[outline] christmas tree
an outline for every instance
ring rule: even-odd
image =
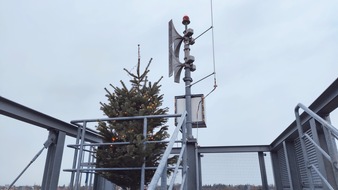
[[[128,142],[128,145],[114,144],[112,145],[100,146],[97,151],[97,168],[120,168],[141,167],[145,160],[146,167],[156,167],[161,159],[161,155],[166,147],[166,143],[143,143],[146,141],[160,141],[170,137],[167,132],[168,126],[164,125],[168,120],[164,118],[153,118],[147,120],[147,135],[143,136],[143,120],[124,120],[104,122],[99,122],[97,128],[103,137],[104,142]],[[167,114],[168,108],[162,108],[163,94],[160,94],[160,83],[162,76],[157,82],[153,83],[148,80],[149,67],[152,60],[151,58],[143,73],[140,70],[140,54],[139,52],[136,74],[124,69],[131,78],[130,82],[131,86],[129,89],[123,81],[120,81],[121,87],[110,85],[113,89],[113,93],[106,89],[107,103],[101,103],[101,109],[108,118],[118,117],[135,116],[158,115]],[[136,189],[140,188],[141,170],[114,170],[100,172],[101,175],[108,180],[124,188]],[[145,177],[145,184],[149,183],[155,171],[156,170],[146,170]],[[177,158],[173,157],[168,160],[168,164],[174,163]]]

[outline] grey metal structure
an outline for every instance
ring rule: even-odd
[[[78,129],[77,126],[67,123],[32,109],[12,101],[0,96],[0,114],[40,127],[47,129],[49,132],[49,136],[54,135],[55,137],[52,143],[44,147],[48,149],[48,151],[45,164],[44,173],[42,184],[42,189],[49,190],[56,190],[57,188],[59,176],[61,168],[61,164],[64,147],[65,140],[65,136],[68,135],[74,137],[76,137]],[[98,133],[90,129],[86,137],[86,141],[93,142],[103,142],[98,134]]]
[[[184,67],[185,73],[183,80],[185,83],[185,109],[187,113],[186,123],[182,130],[183,138],[187,140],[186,147],[187,145],[187,149],[184,153],[183,158],[183,173],[187,175],[187,183],[184,184],[184,190],[193,189],[198,190],[201,188],[199,183],[198,166],[198,154],[196,150],[197,144],[197,140],[193,137],[192,132],[192,104],[191,100],[192,96],[191,91],[191,84],[193,80],[191,76],[191,72],[195,71],[196,67],[193,63],[195,60],[194,56],[190,56],[190,45],[194,45],[195,41],[192,37],[193,33],[194,33],[193,29],[189,28],[190,20],[188,16],[184,16],[182,23],[185,27],[185,29],[182,36],[178,34],[171,20],[169,23],[169,76],[174,75],[174,81],[179,83],[181,71]],[[182,42],[184,45],[184,63],[180,63],[179,58],[179,51]]]
[[[331,124],[329,114],[338,107],[338,78],[308,107],[301,104],[296,105],[295,112],[296,120],[269,145],[245,146],[220,146],[206,147],[200,146],[194,147],[196,152],[196,160],[195,170],[198,176],[193,181],[197,186],[201,187],[202,181],[200,166],[204,162],[200,155],[211,153],[229,153],[256,152],[258,156],[263,189],[269,189],[268,185],[265,166],[264,153],[270,152],[274,177],[274,182],[276,189],[281,190],[294,189],[292,190],[305,189],[338,189],[338,172],[337,165],[338,161],[336,141],[338,137],[338,130]],[[16,103],[0,96],[0,114],[8,116],[49,130],[49,137],[53,137],[43,146],[48,149],[42,185],[42,189],[47,190],[56,190],[59,176],[61,169],[61,160],[64,147],[65,136],[77,137],[83,139],[71,147],[80,147],[82,143],[82,151],[92,151],[85,148],[89,146],[97,145],[102,143],[101,137],[95,131],[84,128],[75,121],[75,125],[64,122]],[[96,190],[112,190],[115,186],[96,175],[91,177],[94,182],[94,186]],[[86,171],[80,167],[87,166],[91,171],[93,167],[89,163],[94,161],[89,156],[87,162],[80,160],[80,149],[76,149],[75,153],[77,161],[81,161],[82,165],[77,162],[71,172]],[[171,154],[178,154],[183,159],[183,154],[187,149],[188,141],[180,147],[175,147],[171,150]],[[160,174],[165,174],[166,168],[161,164],[155,177],[154,180],[158,180]],[[161,175],[162,180],[165,184],[166,175]],[[186,183],[191,183],[190,179],[184,177]],[[299,109],[305,111],[299,115]],[[178,167],[174,170],[183,169],[183,167]],[[167,189],[163,184],[161,189]],[[75,174],[73,180],[77,180]],[[88,188],[92,185],[93,184],[88,184]],[[143,118],[150,117],[145,115]]]
[[[275,184],[278,189],[338,189],[337,166],[337,149],[335,141],[337,133],[335,128],[330,123],[330,113],[338,107],[338,80],[336,79],[308,108],[301,104],[297,105],[295,112],[296,120],[279,136],[271,144],[271,154],[275,180]],[[300,108],[305,111],[301,115],[297,112]]]
[[[14,119],[22,121],[39,127],[44,128],[50,131],[57,131],[55,132],[62,131],[67,135],[72,137],[76,137],[78,128],[77,126],[65,122],[37,111],[5,98],[0,95],[0,114],[10,117]],[[102,140],[96,131],[88,129],[88,134],[86,137],[86,141],[93,142],[102,142]]]
[[[86,179],[85,184],[86,187],[92,187],[94,177],[92,175],[99,171],[133,170],[141,170],[140,189],[143,189],[145,186],[145,170],[149,169],[156,170],[152,181],[149,185],[149,189],[154,189],[157,187],[157,183],[160,178],[166,179],[167,172],[165,171],[169,168],[166,167],[169,156],[174,143],[180,143],[183,145],[180,147],[185,147],[186,143],[184,140],[182,141],[177,140],[179,132],[185,126],[186,118],[186,113],[183,114],[165,115],[154,115],[144,116],[124,117],[108,118],[86,119],[73,121],[70,123],[76,124],[79,128],[76,143],[68,146],[75,149],[74,160],[72,169],[67,169],[63,171],[73,172],[72,173],[70,185],[71,189],[77,190],[81,189],[82,181],[82,175],[86,175]],[[167,148],[163,154],[161,162],[157,168],[150,167],[145,165],[145,160],[142,166],[130,168],[122,167],[124,168],[96,168],[95,152],[94,150],[101,146],[106,146],[117,145],[122,146],[132,144],[128,142],[95,143],[86,143],[85,139],[88,128],[86,127],[89,123],[93,123],[111,121],[141,120],[143,120],[143,135],[146,136],[147,135],[148,121],[149,119],[158,118],[175,118],[180,116],[178,124],[169,142],[161,141],[146,141],[143,143],[168,143]],[[181,159],[179,158],[175,167],[175,173],[179,170],[180,166]],[[94,189],[99,189],[100,184],[94,183]],[[183,148],[180,154],[180,158],[182,158],[183,153],[185,152]],[[163,185],[166,189],[167,184],[165,180],[163,181]],[[172,185],[175,181],[175,178],[172,179]]]

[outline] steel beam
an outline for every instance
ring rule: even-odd
[[[338,77],[308,108],[312,110],[312,111],[321,116],[325,116],[328,115],[334,110],[338,107]],[[271,144],[271,150],[278,149],[278,147],[282,145],[283,141],[287,140],[292,136],[297,136],[297,128],[296,121],[293,121],[286,129],[286,130],[281,133]],[[308,122],[310,118],[307,113],[303,113],[300,117],[301,123],[302,125],[307,122]]]
[[[65,122],[52,117],[32,109],[12,101],[0,96],[0,114],[31,124],[37,126],[50,130],[62,131],[69,136],[76,137],[78,127],[74,125]],[[100,137],[98,133],[91,129],[87,129],[85,140],[89,142],[102,142],[102,138]]]
[[[251,146],[205,146],[199,147],[197,148],[198,152],[198,154],[209,153],[236,153],[255,152],[270,152],[270,146],[268,145],[255,145]],[[172,150],[171,154],[179,154],[180,152],[180,148],[178,147],[174,147]]]

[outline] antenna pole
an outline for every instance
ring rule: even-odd
[[[183,19],[182,24],[185,25],[184,37],[183,41],[184,41],[184,61],[185,77],[182,79],[185,83],[185,98],[187,115],[186,122],[186,143],[187,148],[186,151],[183,165],[186,166],[187,178],[184,188],[186,190],[200,190],[199,183],[197,172],[199,170],[196,168],[197,164],[197,140],[193,138],[192,131],[192,114],[191,91],[191,84],[193,80],[191,76],[191,72],[195,71],[197,69],[193,63],[194,61],[194,57],[190,55],[190,45],[194,45],[194,40],[191,36],[193,35],[193,30],[187,27],[190,22],[189,16],[184,16]]]

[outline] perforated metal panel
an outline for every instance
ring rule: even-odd
[[[290,184],[288,176],[288,172],[286,162],[284,150],[282,147],[279,151],[278,149],[277,155],[278,155],[279,166],[281,174],[282,185],[285,190],[289,188],[290,188]]]
[[[305,139],[305,144],[309,163],[305,164],[302,150],[299,137],[298,139],[297,137],[294,142],[296,153],[296,158],[301,179],[301,183],[302,183],[304,188],[309,188],[309,179],[307,175],[307,170],[306,166],[310,165],[308,164],[312,164],[315,165],[318,169],[318,163],[315,146],[306,138]],[[313,171],[315,170],[311,170],[312,178],[314,186],[318,188],[324,187],[323,186],[322,182],[318,174]],[[304,133],[308,134],[312,139],[312,134],[311,130],[309,130]]]

